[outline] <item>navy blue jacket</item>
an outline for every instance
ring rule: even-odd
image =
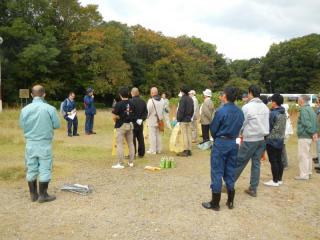
[[[234,103],[227,103],[220,107],[215,114],[214,118],[210,125],[210,128],[211,134],[214,139],[219,138],[235,139],[238,137],[244,121],[244,115],[241,109],[237,107]]]
[[[87,115],[95,115],[96,113],[96,109],[94,103],[94,98],[90,97],[92,96],[87,95],[84,97],[85,113]]]
[[[63,110],[67,115],[67,113],[72,111],[72,110],[76,108],[76,102],[74,101],[70,101],[70,99],[66,98],[64,101],[63,106]]]

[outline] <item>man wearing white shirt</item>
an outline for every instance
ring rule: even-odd
[[[259,184],[260,176],[260,162],[262,155],[266,148],[265,138],[269,133],[269,116],[270,112],[267,106],[259,99],[261,90],[258,86],[251,85],[248,90],[248,103],[244,105],[242,109],[244,114],[245,119],[243,124],[242,131],[243,142],[240,146],[238,153],[236,171],[236,180],[237,180],[251,158],[252,161],[251,170],[250,186],[245,192],[253,197],[257,197],[257,188]]]
[[[191,90],[189,93],[189,96],[192,98],[194,107],[194,111],[191,123],[192,137],[192,142],[195,143],[197,142],[198,138],[198,132],[197,123],[199,112],[199,105],[197,97],[196,99],[196,94],[195,90]]]

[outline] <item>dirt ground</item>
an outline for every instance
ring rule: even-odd
[[[42,204],[30,202],[27,184],[23,178],[13,181],[0,180],[0,239],[114,239],[255,239],[320,239],[320,193],[319,189],[320,175],[315,173],[310,181],[296,181],[292,178],[298,174],[296,138],[292,137],[288,145],[289,169],[284,172],[284,185],[278,188],[263,187],[262,182],[271,179],[270,165],[266,160],[262,163],[260,185],[257,198],[252,198],[243,192],[249,184],[250,163],[236,185],[235,209],[230,210],[225,206],[226,194],[222,194],[221,211],[217,212],[203,209],[200,202],[210,200],[209,152],[198,151],[195,146],[193,157],[185,158],[175,157],[177,168],[158,172],[150,172],[143,169],[147,165],[158,166],[161,156],[167,155],[174,156],[167,151],[168,146],[165,146],[164,154],[136,160],[136,167],[122,170],[110,169],[115,160],[111,155],[111,141],[112,130],[108,112],[97,116],[97,135],[87,136],[83,135],[83,119],[80,119],[80,138],[65,138],[65,128],[57,131],[55,139],[55,160],[54,177],[49,187],[49,192],[57,195],[57,201]],[[6,142],[0,142],[1,167],[10,166],[23,166],[23,142],[20,137],[10,135],[9,131],[19,131],[16,122],[12,122],[12,127],[2,125],[10,136]],[[94,187],[94,192],[86,197],[58,190],[65,183],[73,183],[88,184]],[[168,134],[164,138],[164,145],[168,143]]]

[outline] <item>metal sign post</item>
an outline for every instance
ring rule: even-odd
[[[25,105],[27,105],[27,102],[30,97],[30,94],[29,89],[19,89],[19,95],[21,106],[22,109],[23,105],[23,99],[25,99]]]
[[[1,80],[1,54],[0,56],[0,113],[1,113],[3,109],[2,106],[2,90],[1,85],[2,87],[1,83],[2,85]],[[4,38],[0,37],[0,45],[3,43],[3,39]]]

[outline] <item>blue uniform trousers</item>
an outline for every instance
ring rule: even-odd
[[[77,134],[78,124],[78,120],[76,115],[75,118],[73,120],[69,118],[66,116],[65,115],[65,119],[67,122],[67,127],[68,131],[67,129],[69,135],[73,135],[71,134],[75,135]],[[72,125],[73,127],[73,132],[72,129]]]
[[[234,190],[235,178],[235,170],[237,157],[238,147],[235,140],[222,139],[216,138],[211,153],[211,186],[212,192],[219,193],[221,192],[222,182],[222,177],[226,184],[227,189],[231,191]]]
[[[25,161],[27,172],[26,177],[27,181],[34,181],[39,177],[39,182],[48,182],[51,180],[52,164],[52,141],[27,141],[26,145],[25,154]]]
[[[94,121],[94,115],[92,114],[86,114],[85,127],[85,132],[88,133],[92,133],[93,129]]]

